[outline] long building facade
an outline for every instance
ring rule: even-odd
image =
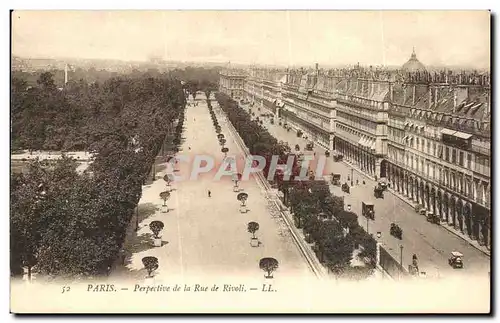
[[[491,248],[491,99],[490,74],[466,73],[455,74],[449,71],[427,72],[414,53],[398,72],[357,66],[348,69],[320,70],[317,65],[314,69],[304,70],[252,69],[248,71],[223,72],[220,76],[220,91],[240,100],[247,101],[274,115],[276,119],[301,131],[311,140],[329,150],[343,155],[345,159],[376,179],[385,178],[393,189],[435,214],[440,216],[443,222],[474,239],[487,248]]]

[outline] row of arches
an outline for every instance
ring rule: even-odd
[[[451,226],[479,242],[482,245],[490,246],[490,216],[484,212],[477,211],[473,212],[473,204],[450,191],[437,186],[404,169],[391,164],[384,160],[381,165],[381,169],[386,169],[387,179],[393,189],[417,203],[421,205],[428,211],[440,216],[443,224]]]
[[[335,137],[335,150],[342,154],[346,160],[350,162],[354,162],[360,169],[369,174],[373,176],[379,176],[379,174],[376,174],[376,158],[374,155],[363,149],[337,137]]]

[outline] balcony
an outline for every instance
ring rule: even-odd
[[[471,148],[472,151],[478,153],[488,156],[491,156],[491,147],[486,147],[485,145],[481,145],[472,143]]]
[[[491,178],[491,168],[489,167],[476,164],[475,163],[474,172],[475,172],[479,174],[483,175],[489,178],[490,176]]]
[[[357,97],[339,94],[337,97],[337,102],[352,106],[357,106],[368,109],[372,110],[381,111],[385,110],[383,105],[381,102],[377,102],[375,101]]]

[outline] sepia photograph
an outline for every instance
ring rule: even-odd
[[[489,314],[492,310],[491,288],[492,216],[491,175],[492,144],[491,11],[483,10],[334,11],[330,10],[11,10],[10,15],[10,312],[17,314],[45,313],[156,314],[182,313],[383,314]]]

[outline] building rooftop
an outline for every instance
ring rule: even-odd
[[[426,70],[425,66],[417,59],[416,54],[414,48],[410,58],[402,67],[403,72],[411,72],[409,73],[416,72],[425,72]]]

